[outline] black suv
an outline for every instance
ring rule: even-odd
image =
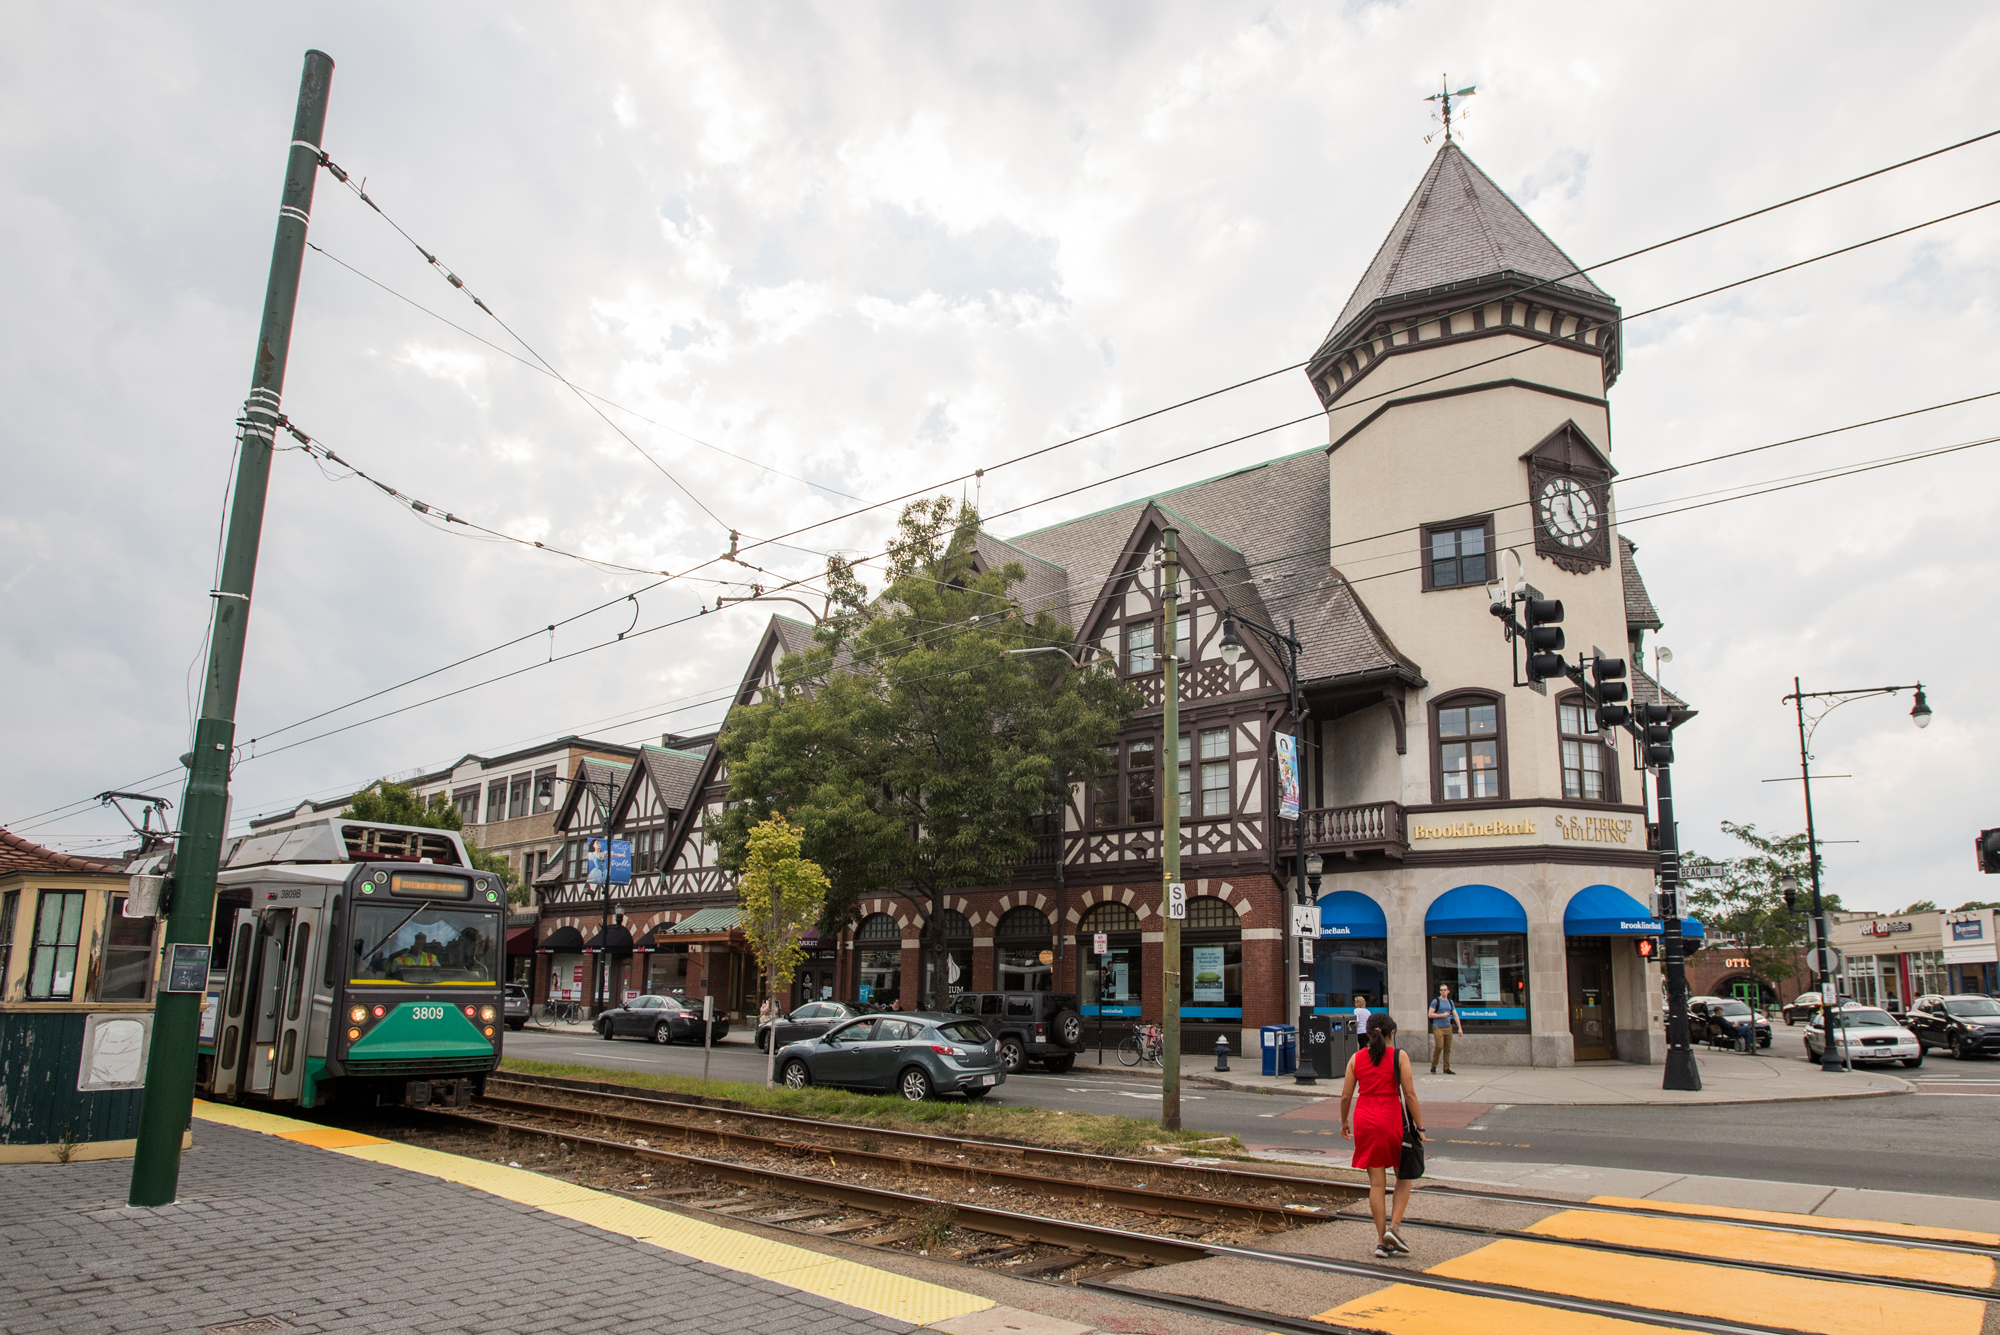
[[[965,992],[953,999],[951,1009],[955,1014],[975,1016],[997,1037],[1003,1066],[1009,1075],[1019,1072],[1028,1060],[1039,1061],[1047,1072],[1058,1074],[1068,1071],[1085,1045],[1083,1020],[1074,994],[1043,992]]]
[[[1955,1058],[1966,1059],[1976,1056],[2000,1056],[2000,1004],[1987,997],[1969,994],[1931,995],[1918,998],[1903,1018],[1907,1028],[1915,1034],[1921,1049],[1940,1048],[1949,1050]]]

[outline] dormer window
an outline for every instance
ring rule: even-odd
[[[1424,526],[1423,532],[1423,586],[1426,591],[1471,586],[1484,586],[1492,571],[1493,521],[1489,515]]]

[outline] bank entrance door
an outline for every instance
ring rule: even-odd
[[[1613,1014],[1609,939],[1604,937],[1569,937],[1568,942],[1568,987],[1573,1053],[1576,1060],[1608,1060],[1616,1056],[1613,1032]]]

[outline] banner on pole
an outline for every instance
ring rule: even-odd
[[[1279,814],[1282,819],[1297,820],[1300,812],[1299,766],[1295,738],[1289,734],[1278,734],[1275,739],[1280,791],[1280,803]]]

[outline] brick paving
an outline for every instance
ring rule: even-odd
[[[273,1315],[295,1331],[381,1335],[620,1331],[835,1335],[913,1331],[910,1325],[689,1258],[447,1182],[229,1127],[203,1124],[182,1166],[180,1203],[154,1210],[124,1206],[130,1160],[0,1167],[0,1331],[7,1335],[181,1335]]]

